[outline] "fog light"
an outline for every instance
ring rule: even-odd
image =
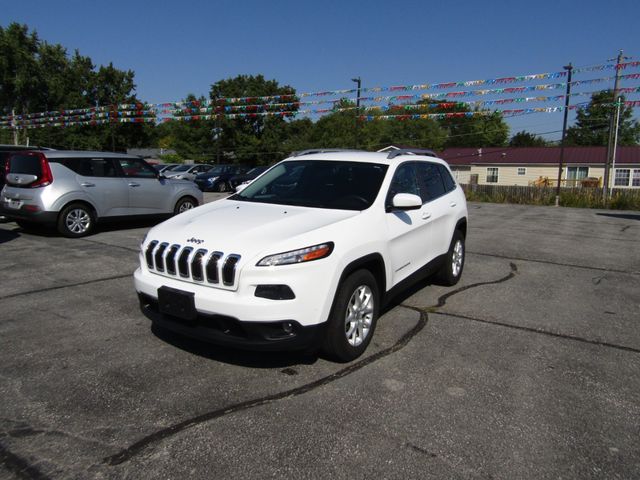
[[[290,287],[286,285],[257,285],[255,292],[255,296],[258,297],[265,298],[273,300],[290,300],[295,298],[294,294]]]
[[[282,325],[283,331],[287,334],[291,334],[293,331],[293,324],[290,322],[284,322]]]

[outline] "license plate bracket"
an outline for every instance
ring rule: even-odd
[[[15,209],[20,209],[22,205],[22,203],[20,200],[14,199],[7,199],[6,204],[8,208]]]
[[[194,293],[181,290],[165,286],[158,288],[158,305],[161,313],[173,316],[185,320],[192,321],[197,318],[197,312],[195,308]]]

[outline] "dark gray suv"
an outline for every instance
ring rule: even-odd
[[[202,204],[202,194],[192,182],[167,179],[139,157],[131,155],[101,152],[51,150],[45,151],[13,152],[6,161],[5,170],[6,184],[0,196],[0,214],[18,222],[22,227],[37,224],[56,225],[59,232],[68,237],[80,237],[91,233],[96,223],[102,219],[148,215],[162,215],[177,214]]]

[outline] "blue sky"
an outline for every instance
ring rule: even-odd
[[[640,14],[640,2],[634,0],[592,1],[453,1],[449,2],[397,1],[241,1],[39,0],[0,0],[1,26],[14,21],[27,24],[45,40],[79,50],[100,65],[112,61],[117,68],[135,70],[138,98],[150,102],[175,101],[190,93],[206,95],[213,82],[241,74],[260,74],[305,92],[352,88],[351,78],[361,76],[364,87],[460,81],[556,71],[570,61],[577,66],[604,63],[622,49],[636,60],[640,59],[640,36],[636,24]],[[559,130],[562,123],[562,113],[529,115],[511,120],[512,133],[523,128],[535,132]],[[637,79],[626,86],[638,86]],[[559,138],[557,132],[547,138]]]

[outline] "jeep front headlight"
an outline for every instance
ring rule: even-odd
[[[257,266],[266,266],[287,265],[306,262],[324,258],[330,255],[333,250],[334,246],[333,242],[327,242],[322,244],[312,246],[290,251],[267,256],[260,260],[257,264]]]

